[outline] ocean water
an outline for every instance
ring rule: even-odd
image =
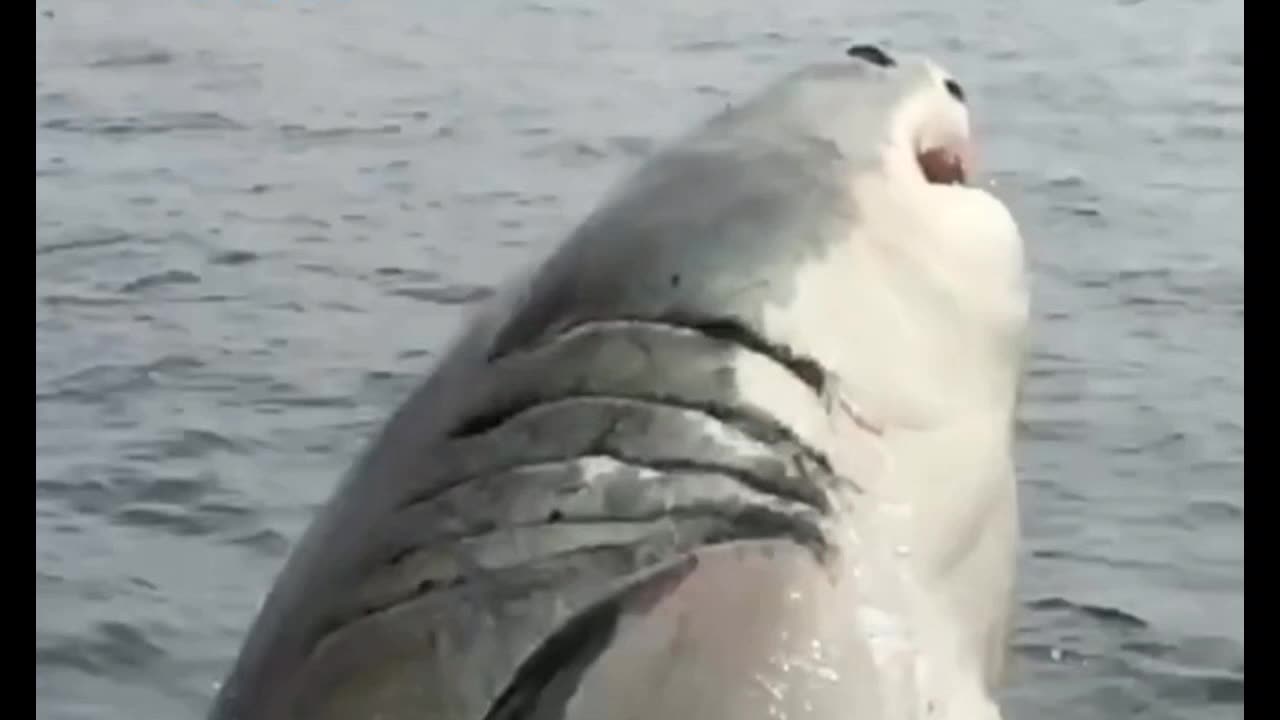
[[[984,174],[1023,224],[1035,280],[1035,334],[1020,447],[1024,533],[1015,669],[1006,701],[1008,718],[1234,718],[1243,716],[1243,3],[1220,0],[935,3],[924,0],[593,3],[582,0],[36,0],[36,701],[38,718],[200,718],[291,543],[373,431],[421,378],[471,305],[511,270],[561,237],[618,178],[667,137],[798,63],[833,57],[854,41],[931,53],[954,71],[970,93]]]

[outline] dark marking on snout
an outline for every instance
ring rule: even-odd
[[[880,67],[888,68],[896,66],[897,62],[880,48],[876,46],[867,44],[858,44],[847,49],[846,54],[850,57],[861,59]]]
[[[965,91],[959,83],[953,79],[948,79],[944,82],[944,86],[950,95],[959,102],[964,103],[966,99]]]

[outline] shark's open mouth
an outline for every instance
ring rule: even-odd
[[[917,159],[919,166],[926,180],[933,184],[951,185],[956,184],[965,185],[968,181],[971,159],[971,151],[967,142],[962,141],[928,148],[918,152]]]

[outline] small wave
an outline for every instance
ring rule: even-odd
[[[1089,553],[1060,550],[1036,550],[1031,554],[1034,558],[1046,560],[1058,560],[1103,566],[1112,568],[1139,571],[1158,571],[1166,568],[1163,564],[1156,562],[1135,560]]]
[[[375,51],[364,45],[340,43],[339,48],[348,53],[360,56],[377,64],[389,69],[399,69],[416,70],[423,67],[421,62],[412,58],[388,53]]]
[[[671,48],[678,52],[682,52],[699,53],[732,50],[736,49],[740,45],[736,42],[724,40],[701,40],[681,43],[675,45]]]
[[[357,405],[351,397],[344,395],[314,395],[304,394],[302,390],[288,383],[272,382],[265,388],[258,389],[249,400],[249,404],[259,412],[274,414],[290,409],[324,409],[328,408],[345,409],[354,409]]]
[[[356,314],[360,314],[366,312],[361,308],[356,306],[342,301],[326,301],[320,303],[317,307],[321,310],[331,310],[337,312]]]
[[[215,265],[224,265],[237,266],[246,264],[257,260],[261,256],[251,251],[233,250],[220,253],[212,257],[210,262]]]
[[[113,676],[122,668],[137,669],[150,665],[165,658],[167,654],[141,630],[133,625],[115,621],[98,622],[85,636],[73,637],[64,637],[52,640],[37,638],[36,659],[37,665],[69,667],[91,673]]]
[[[40,102],[58,105],[69,105],[72,99],[70,94],[66,92],[60,92],[56,91],[38,94],[37,98]]]
[[[725,98],[730,97],[731,93],[727,90],[713,85],[702,84],[695,87],[694,91],[700,95]]]
[[[1125,642],[1120,645],[1120,648],[1125,651],[1154,658],[1162,658],[1170,655],[1177,651],[1177,646],[1168,642],[1153,640],[1135,640]]]
[[[158,586],[142,577],[132,576],[126,579],[129,584],[146,590],[155,591],[159,590]]]
[[[76,482],[51,479],[37,479],[36,488],[36,498],[57,501],[81,514],[97,514],[109,509],[113,505],[114,495],[112,487],[109,483],[95,479]]]
[[[96,402],[111,394],[122,392],[131,392],[154,386],[157,376],[176,374],[203,367],[203,363],[197,358],[183,355],[171,355],[141,366],[130,366],[106,364],[93,366],[56,379],[49,383],[50,389],[44,392],[37,390],[37,402],[59,399],[78,399]]]
[[[403,130],[399,124],[387,124],[375,127],[360,127],[350,126],[326,128],[311,128],[303,125],[293,124],[280,125],[280,131],[286,138],[312,140],[338,140],[366,136],[380,136],[400,134]]]
[[[1085,184],[1085,179],[1081,174],[1075,173],[1065,173],[1048,178],[1044,183],[1046,187],[1054,189],[1074,189],[1083,187]]]
[[[585,141],[577,140],[562,140],[537,147],[525,153],[526,157],[536,158],[551,157],[571,166],[576,166],[580,164],[600,160],[608,157],[608,152]]]
[[[386,399],[389,403],[401,397],[420,381],[420,374],[378,370],[366,372],[362,379],[362,396],[368,399]]]
[[[1090,659],[1088,655],[1072,648],[1043,643],[1019,643],[1015,645],[1014,650],[1018,655],[1031,659],[1051,662],[1057,664],[1083,665]]]
[[[274,405],[282,407],[313,408],[353,408],[357,406],[351,397],[344,396],[300,396],[279,398],[264,403],[264,405]]]
[[[181,536],[205,534],[205,529],[192,517],[182,509],[164,505],[153,505],[135,504],[123,508],[115,513],[114,518],[118,524],[141,529],[164,530]]]
[[[1243,518],[1244,512],[1243,508],[1234,503],[1218,500],[1196,500],[1188,503],[1188,510],[1198,520],[1239,520]]]
[[[420,282],[435,282],[440,280],[440,275],[436,271],[409,269],[392,266],[384,266],[376,269],[375,273],[380,276],[399,278]]]
[[[170,270],[159,273],[149,274],[125,284],[121,288],[122,293],[133,293],[142,292],[160,286],[180,284],[191,284],[200,282],[201,278],[197,275],[188,271],[176,270]]]
[[[1209,704],[1242,705],[1244,700],[1244,678],[1243,669],[1207,667],[1184,664],[1173,660],[1143,657],[1120,659],[1116,664],[1122,668],[1119,674],[1140,678],[1155,691],[1159,697],[1182,706]]]
[[[514,190],[503,190],[501,189],[478,192],[459,193],[458,200],[463,203],[470,204],[479,204],[502,203],[516,201],[523,197],[520,191]]]
[[[1148,438],[1138,441],[1113,444],[1112,449],[1116,454],[1125,455],[1145,455],[1153,451],[1170,448],[1188,441],[1189,437],[1187,433],[1175,430],[1171,430],[1153,438]]]
[[[243,533],[230,538],[227,543],[248,547],[270,557],[280,557],[287,553],[289,546],[289,541],[285,536],[271,529],[263,529],[252,532]]]
[[[193,507],[148,503],[132,503],[121,508],[112,516],[116,523],[137,528],[161,531],[180,536],[196,536],[211,535],[224,532],[230,527],[238,526],[255,517],[256,513],[249,508],[221,503],[206,502]]]
[[[351,273],[335,267],[331,265],[309,262],[296,264],[298,269],[326,277],[339,278],[350,277]],[[288,303],[290,309],[297,311],[303,311],[302,306],[295,303]]]
[[[1020,426],[1030,440],[1053,442],[1073,441],[1087,435],[1091,428],[1084,420],[1078,419],[1040,420],[1028,419]]]
[[[217,482],[213,475],[201,474],[191,478],[150,477],[136,466],[109,465],[80,467],[73,469],[65,479],[37,479],[37,498],[57,501],[83,515],[110,515],[128,507],[164,507],[180,509],[195,506],[216,490]]]
[[[243,130],[244,126],[220,114],[212,112],[179,112],[175,113],[158,113],[149,116],[58,118],[47,121],[41,126],[45,129],[76,133],[114,135],[140,135],[159,134],[178,131],[222,131]]]
[[[62,252],[100,248],[126,243],[136,238],[134,236],[124,233],[115,233],[104,236],[86,238],[57,243],[49,243],[36,246],[36,257]]]
[[[56,294],[44,297],[40,300],[49,307],[111,307],[129,304],[128,300],[112,296],[97,296]]]
[[[1199,122],[1190,122],[1179,127],[1177,131],[1177,137],[1189,140],[1212,141],[1220,140],[1241,141],[1244,137],[1243,128],[1233,128],[1218,124]]]
[[[618,136],[610,140],[610,144],[618,148],[623,154],[635,157],[641,157],[649,153],[653,148],[655,144],[654,139],[637,136]]]
[[[223,213],[223,218],[228,221],[246,221],[255,223],[279,225],[290,225],[322,229],[328,229],[332,227],[330,223],[322,219],[307,216],[296,213],[281,217],[266,217],[250,215],[237,210],[229,210]]]
[[[182,430],[179,434],[154,441],[136,444],[127,448],[130,459],[140,460],[189,459],[200,459],[216,453],[236,453],[242,450],[241,446],[233,440],[215,432],[202,430]]]
[[[390,162],[384,165],[377,165],[363,166],[358,169],[358,172],[363,175],[373,175],[388,172],[392,173],[404,171],[410,167],[410,161],[401,159]]]
[[[149,478],[140,467],[154,467],[154,461],[131,467],[86,467],[74,469],[63,479],[37,479],[37,498],[61,504],[80,516],[102,517],[117,525],[158,531],[181,536],[212,535],[233,532],[242,534],[262,526],[257,509],[219,489],[219,479],[211,473],[200,473],[190,477]]]
[[[417,122],[425,121],[431,118],[432,114],[429,110],[410,110],[408,111],[395,111],[386,113],[387,117],[400,119],[411,120]],[[400,105],[403,102],[413,104],[417,104],[424,101],[420,99],[413,98],[403,101],[392,101]]]
[[[494,295],[494,290],[485,286],[473,285],[446,285],[448,286],[413,288],[402,288],[394,290],[390,294],[431,303],[445,305],[462,305],[477,302],[488,298]]]
[[[1090,219],[1096,219],[1101,218],[1103,214],[1100,208],[1091,205],[1075,204],[1058,204],[1053,207],[1057,211],[1075,217]]]
[[[1055,596],[1032,601],[1026,604],[1029,609],[1037,611],[1064,611],[1085,616],[1104,624],[1132,629],[1145,629],[1149,627],[1148,623],[1140,618],[1117,608],[1073,602],[1064,598]]]
[[[161,65],[173,63],[174,57],[172,53],[162,50],[152,50],[116,55],[89,63],[90,68],[117,68]]]

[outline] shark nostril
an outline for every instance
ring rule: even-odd
[[[878,66],[887,68],[896,66],[897,63],[886,53],[880,48],[876,46],[867,44],[860,44],[853,46],[846,50],[846,54],[850,57],[861,59]]]

